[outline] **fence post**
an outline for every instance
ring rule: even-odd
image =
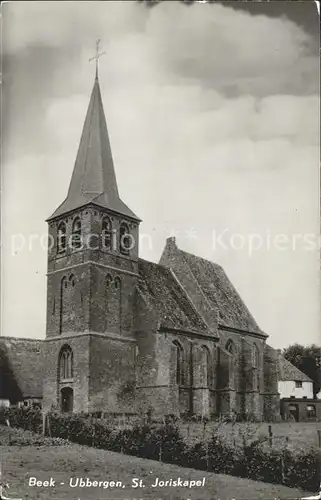
[[[207,423],[204,419],[203,422],[203,440],[205,440],[206,431],[206,427]]]
[[[321,447],[321,430],[319,429],[317,430],[318,436],[318,445],[320,449]]]
[[[47,416],[47,420],[46,418],[47,422],[49,435],[50,439],[52,437],[51,430],[51,425],[50,418],[49,414],[45,415]]]
[[[42,433],[45,437],[46,431],[46,414],[47,413],[43,412],[42,417]]]
[[[9,419],[6,419],[5,422],[8,428],[10,429],[8,437],[8,441],[10,446],[11,446],[11,428]],[[1,469],[0,471],[0,480],[1,478]],[[1,499],[1,495],[0,497]]]
[[[285,481],[284,465],[284,458],[282,453],[281,458],[281,479],[283,485]]]
[[[272,447],[272,441],[273,435],[272,430],[272,426],[270,423],[268,426],[269,437],[268,442],[269,442],[269,446]]]
[[[208,462],[210,462],[209,458],[210,460],[209,453],[209,444],[207,440],[206,445],[206,461],[207,471],[211,470],[210,469],[210,463]]]

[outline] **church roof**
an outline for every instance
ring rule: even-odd
[[[293,381],[312,382],[312,380],[305,374],[296,367],[289,361],[280,354],[278,354],[278,362],[277,366],[278,380],[281,381]]]
[[[160,263],[168,267],[172,268],[182,285],[186,287],[193,303],[202,317],[206,320],[207,323],[210,327],[212,322],[218,321],[220,328],[228,327],[267,336],[259,327],[235,288],[220,265],[205,259],[186,252],[178,248],[174,238],[169,238],[161,258]]]
[[[160,320],[160,326],[171,329],[175,329],[208,335],[212,335],[203,319],[194,308],[186,294],[169,269],[159,264],[154,263],[139,259],[139,273],[140,277],[138,287],[139,292],[143,297],[148,306],[158,313]]]
[[[96,76],[82,133],[79,147],[67,197],[65,200],[49,218],[49,220],[90,203],[106,208],[120,214],[139,220],[137,216],[125,205],[119,196],[109,137],[106,123],[98,77]]]
[[[28,398],[42,398],[43,363],[41,346],[43,341],[38,339],[19,338],[11,337],[0,337],[0,379],[4,380],[3,386],[0,384],[0,397],[5,398],[5,393],[10,385],[10,392],[7,396],[19,399]]]

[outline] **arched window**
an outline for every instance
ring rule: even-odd
[[[59,330],[61,334],[63,329],[64,315],[64,292],[68,285],[66,276],[64,276],[61,281],[60,290],[60,321]]]
[[[62,381],[69,380],[73,378],[73,353],[70,347],[66,345],[61,349],[59,359],[59,375],[60,381]]]
[[[232,340],[228,340],[225,347],[225,350],[229,352],[233,355],[235,355],[236,351],[234,343]]]
[[[81,222],[79,217],[78,217],[74,219],[72,227],[72,247],[73,249],[77,249],[81,248],[81,243],[82,245],[81,238]]]
[[[75,285],[75,277],[72,273],[69,278],[69,282],[72,287],[76,286]]]
[[[185,380],[184,373],[184,352],[182,347],[179,342],[175,341],[173,343],[176,349],[176,358],[175,362],[176,366],[176,383],[179,385],[184,385]]]
[[[65,277],[62,278],[62,283],[61,288],[64,289],[62,288],[67,288],[68,285],[67,278]]]
[[[106,279],[106,288],[109,288],[113,280],[111,275],[109,274],[107,274]]]
[[[253,347],[253,367],[255,368],[259,368],[260,360],[259,350],[256,344],[254,344]]]
[[[66,224],[63,222],[61,222],[58,227],[57,238],[57,251],[58,253],[62,253],[65,252],[66,248]]]
[[[210,373],[211,375],[210,368],[211,370],[210,361],[210,352],[207,346],[202,346],[202,359],[203,379],[203,384],[207,387],[211,386],[210,385],[210,378],[211,380]]]
[[[102,245],[103,249],[108,250],[112,249],[112,224],[110,219],[107,216],[102,219]]]
[[[128,225],[124,223],[123,222],[120,226],[120,252],[125,255],[128,255],[129,253],[130,248],[131,244],[131,238]]]
[[[120,331],[121,327],[122,306],[121,285],[121,280],[117,275],[114,279],[109,273],[106,278],[105,301],[105,327],[106,331]]]

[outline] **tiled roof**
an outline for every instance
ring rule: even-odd
[[[160,263],[173,269],[181,283],[184,283],[185,276],[189,275],[190,295],[194,304],[202,302],[202,307],[206,301],[211,310],[216,312],[219,325],[261,334],[265,335],[259,327],[238,293],[230,281],[222,267],[217,264],[205,259],[186,252],[179,249],[173,239],[169,239],[165,248]],[[192,279],[193,285],[190,284]]]
[[[139,281],[138,288],[148,306],[158,313],[160,320],[160,325],[164,327],[178,329],[211,335],[206,324],[201,317],[193,307],[184,291],[168,268],[154,263],[139,259],[139,273],[140,277]]]
[[[111,149],[98,79],[96,77],[87,112],[74,168],[67,197],[63,203],[58,207],[48,220],[91,203],[138,220],[137,216],[127,207],[119,197]]]
[[[15,391],[21,393],[24,398],[42,398],[43,361],[42,354],[42,340],[35,339],[8,337],[0,337],[0,369],[6,378],[10,382],[12,389],[15,385]],[[0,391],[2,392],[6,389],[0,386]]]
[[[313,382],[307,375],[302,372],[289,361],[284,358],[280,353],[278,356],[278,363],[277,367],[278,373],[278,381],[292,381]]]

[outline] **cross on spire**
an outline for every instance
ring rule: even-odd
[[[95,78],[98,79],[98,61],[100,57],[106,53],[105,51],[100,53],[99,52],[100,39],[97,39],[96,44],[96,52],[95,56],[89,59],[89,63],[90,62],[94,60],[96,61],[96,74]]]

